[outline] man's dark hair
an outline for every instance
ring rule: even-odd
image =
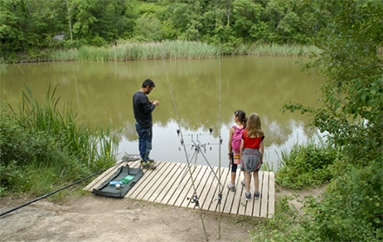
[[[154,82],[150,79],[146,79],[142,84],[142,88],[144,88],[148,86],[151,87],[155,87],[155,86]]]

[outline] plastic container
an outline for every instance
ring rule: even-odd
[[[134,179],[134,176],[130,175],[128,175],[121,180],[122,184],[127,184],[132,180]]]
[[[110,181],[109,184],[110,185],[114,186],[118,184],[121,185],[123,184],[122,181]]]

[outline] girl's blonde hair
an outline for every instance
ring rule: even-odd
[[[248,137],[260,137],[264,136],[264,134],[261,128],[261,121],[259,115],[256,113],[252,113],[248,116],[246,128]]]

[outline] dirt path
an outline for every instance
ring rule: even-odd
[[[120,199],[101,197],[90,193],[81,197],[69,198],[62,204],[52,202],[47,199],[40,200],[32,204],[19,209],[0,218],[0,241],[38,241],[42,242],[49,241],[87,241],[98,242],[121,241],[167,241],[206,241],[205,235],[199,210],[180,208],[127,199]],[[258,218],[227,216],[221,216],[221,236],[218,240],[219,215],[215,214],[203,214],[203,220],[209,241],[250,241],[249,233],[259,222]],[[3,212],[32,200],[27,198],[17,199],[2,197],[0,201],[0,211]],[[317,188],[298,192],[301,197],[308,195],[318,196],[324,188]],[[289,195],[296,192],[284,189],[278,189],[276,196]],[[302,205],[294,200],[290,202],[299,209]]]
[[[90,241],[94,242],[121,241],[206,241],[201,219],[198,210],[179,208],[126,199],[118,199],[101,197],[90,194],[61,204],[50,202],[46,199],[38,201],[30,205],[19,209],[0,218],[0,241]],[[254,221],[247,219],[241,220],[232,216],[221,216],[221,239],[217,240],[218,232],[218,215],[204,214],[203,218],[209,241],[249,241],[248,231],[254,228]],[[9,198],[1,198],[1,211],[3,212],[27,202],[21,199],[13,200]]]

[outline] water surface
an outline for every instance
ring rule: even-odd
[[[186,157],[195,163],[228,166],[227,156],[229,127],[233,124],[233,112],[237,109],[242,109],[248,114],[255,112],[260,115],[265,136],[266,160],[276,170],[281,152],[286,152],[296,143],[306,143],[316,132],[304,127],[309,121],[309,117],[297,113],[281,113],[282,105],[286,102],[299,102],[317,108],[319,95],[318,91],[323,79],[305,72],[301,72],[301,68],[295,61],[308,61],[294,57],[262,57],[246,56],[196,60],[162,60],[119,62],[82,62],[27,64],[2,67],[0,71],[1,92],[0,100],[9,102],[14,107],[21,101],[21,94],[25,89],[24,85],[30,86],[35,96],[43,101],[49,85],[57,86],[57,94],[61,99],[61,104],[70,104],[79,115],[81,121],[89,124],[93,127],[100,126],[104,128],[111,126],[116,132],[121,130],[118,158],[122,157],[125,153],[138,154],[137,136],[134,126],[132,107],[132,96],[140,87],[144,79],[149,78],[155,81],[156,87],[148,98],[160,100],[160,104],[153,113],[154,127],[153,149],[150,158],[166,161],[186,162]],[[180,128],[186,145],[186,154],[180,142],[181,136],[176,133]],[[195,152],[193,145],[199,144],[203,152]],[[213,133],[208,132],[212,127]]]

